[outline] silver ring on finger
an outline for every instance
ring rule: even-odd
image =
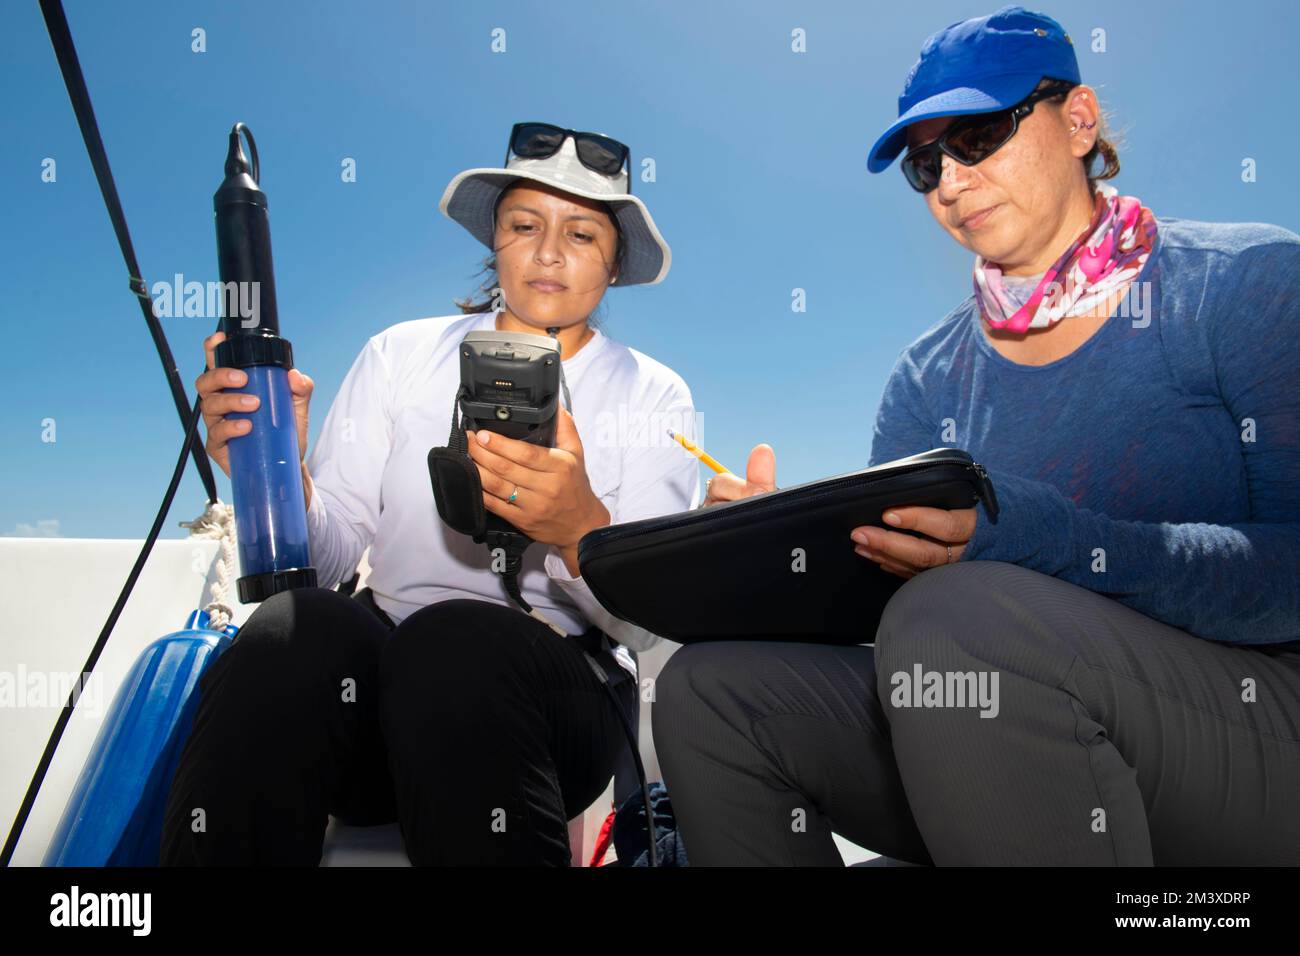
[[[946,563],[951,563],[952,559],[952,548],[950,543],[947,547],[947,559]]]
[[[507,499],[507,503],[515,504],[517,497],[518,487],[516,484],[511,494]]]

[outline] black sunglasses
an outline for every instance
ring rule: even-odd
[[[626,163],[628,167],[628,191],[631,192],[631,156],[629,147],[618,141],[600,134],[563,128],[546,123],[527,122],[515,124],[512,129],[504,165],[508,164],[511,153],[520,158],[541,159],[558,153],[566,138],[573,137],[578,158],[584,166],[594,171],[610,177],[617,177]]]
[[[901,164],[906,180],[918,192],[927,193],[938,186],[942,172],[942,153],[964,165],[972,166],[987,158],[1008,142],[1016,133],[1020,121],[1031,113],[1036,102],[1068,92],[1077,84],[1061,81],[1053,85],[1035,91],[1015,106],[996,112],[965,117],[953,123],[935,141],[909,150]]]

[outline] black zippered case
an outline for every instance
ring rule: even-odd
[[[998,505],[987,472],[963,449],[939,448],[862,470],[686,512],[603,527],[586,534],[579,543],[580,574],[603,606],[616,616],[678,643],[714,640],[785,640],[840,644],[871,643],[886,602],[905,581],[856,553],[849,532],[862,525],[884,526],[881,515],[892,506],[913,505],[962,510],[983,501],[988,518],[996,524]]]

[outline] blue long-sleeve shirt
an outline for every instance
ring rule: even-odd
[[[1043,366],[1021,365],[999,354],[985,338],[973,295],[902,352],[889,378],[875,424],[871,465],[943,445],[965,448],[989,471],[1001,508],[998,524],[991,523],[982,505],[962,560],[999,560],[1024,566],[1113,597],[1140,612],[1206,639],[1243,645],[1300,641],[1300,236],[1277,226],[1255,223],[1213,223],[1160,218],[1155,248],[1120,309],[1073,353]]]

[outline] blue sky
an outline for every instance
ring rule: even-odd
[[[863,467],[880,392],[897,353],[969,293],[972,256],[941,232],[895,166],[879,177],[866,174],[865,156],[876,135],[896,116],[900,86],[926,35],[958,19],[992,12],[999,3],[741,2],[594,3],[191,2],[64,0],[145,279],[216,278],[212,206],[231,123],[243,119],[257,137],[271,210],[280,316],[300,366],[316,379],[315,428],[366,337],[402,320],[454,312],[451,300],[472,291],[483,249],[435,208],[446,182],[463,167],[500,164],[510,124],[528,118],[610,133],[656,161],[657,182],[635,184],[673,249],[673,272],[661,286],[610,290],[602,326],[606,333],[674,367],[692,388],[708,450],[737,472],[759,440],[775,446],[782,486]],[[4,4],[0,91],[7,133],[1,150],[3,302],[0,533],[139,538],[147,531],[179,450],[180,424],[126,275],[35,0]],[[1290,114],[1277,109],[1295,87],[1300,8],[1293,2],[1109,2],[1031,4],[1058,18],[1076,40],[1082,73],[1124,133],[1118,187],[1166,217],[1269,222],[1300,231],[1300,193],[1292,176],[1300,135]],[[208,319],[162,320],[188,389],[201,368]],[[191,466],[163,534],[202,510],[203,490]],[[340,181],[342,157],[357,158],[357,183]],[[807,313],[791,313],[791,289],[806,289]],[[192,28],[206,29],[207,53],[191,53]],[[790,52],[790,31],[806,30],[807,53]],[[43,158],[57,159],[57,183],[41,182]],[[1258,181],[1241,182],[1242,158],[1257,160]],[[491,52],[491,30],[506,29],[506,53]],[[1089,50],[1093,29],[1106,30],[1106,52]],[[57,442],[41,441],[44,419],[57,421]]]

